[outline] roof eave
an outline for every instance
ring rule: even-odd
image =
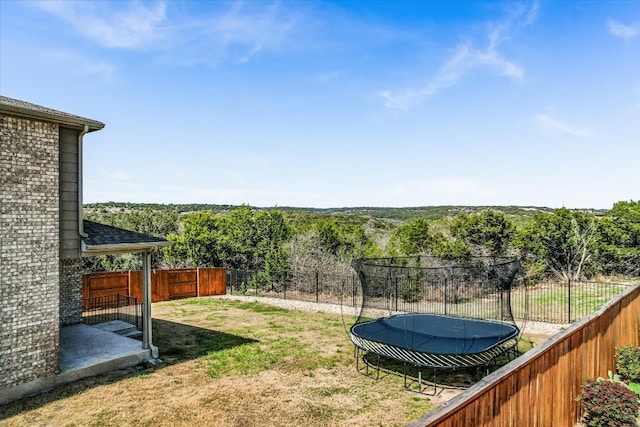
[[[91,132],[100,130],[104,128],[105,124],[101,122],[80,117],[70,117],[66,115],[59,115],[52,112],[38,111],[33,111],[22,107],[3,104],[0,104],[0,113],[4,114],[13,115],[30,119],[53,122],[65,126],[81,129],[86,125],[89,127],[88,131]]]
[[[161,241],[157,242],[129,243],[98,245],[86,245],[83,241],[82,246],[82,256],[91,256],[115,254],[147,252],[159,248],[169,246],[171,242],[165,241]]]

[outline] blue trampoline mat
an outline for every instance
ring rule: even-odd
[[[493,321],[459,318],[449,316],[429,314],[402,314],[378,319],[354,325],[351,329],[352,334],[362,339],[417,352],[444,355],[460,355],[481,353],[517,336],[520,330],[513,325]]]

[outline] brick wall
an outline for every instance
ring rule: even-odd
[[[81,259],[78,258],[74,259],[65,259],[60,261],[60,294],[59,298],[60,326],[64,326],[76,324],[82,322],[82,286],[83,264]]]
[[[34,379],[54,374],[58,365],[59,337],[59,175],[59,130],[58,125],[0,115],[0,389],[25,383]]]

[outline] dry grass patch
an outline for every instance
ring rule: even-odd
[[[154,340],[165,363],[156,367],[134,368],[84,380],[58,388],[45,394],[0,407],[0,426],[243,426],[401,426],[422,415],[456,393],[448,389],[438,397],[430,398],[405,390],[402,376],[383,374],[379,381],[356,372],[352,345],[339,315],[288,310],[255,302],[245,302],[212,298],[201,298],[154,304]],[[521,340],[525,351],[533,345],[533,341]]]
[[[0,426],[23,426],[46,425],[57,426],[126,425],[276,426],[302,425],[311,426],[402,426],[433,408],[431,400],[404,390],[402,377],[388,375],[377,381],[356,372],[352,346],[339,315],[293,311],[253,302],[242,302],[209,298],[202,298],[155,304],[153,308],[154,320],[154,340],[165,363],[157,367],[135,368],[84,380],[58,388],[45,394],[0,407]]]

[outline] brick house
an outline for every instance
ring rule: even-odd
[[[150,299],[150,258],[152,250],[169,244],[165,240],[82,220],[82,146],[85,135],[103,128],[104,123],[10,98],[0,96],[0,403],[4,403],[55,385],[110,369],[138,363],[143,359],[157,357],[157,350],[151,342]],[[144,262],[145,302],[143,306],[143,342],[135,341],[135,351],[127,357],[100,348],[101,340],[89,341],[84,333],[95,333],[90,326],[82,325],[82,257],[123,252],[142,254]],[[71,369],[61,362],[62,356],[74,351],[72,358],[101,357],[98,369]],[[108,347],[125,348],[130,342],[107,343]],[[76,353],[79,347],[81,356]]]

